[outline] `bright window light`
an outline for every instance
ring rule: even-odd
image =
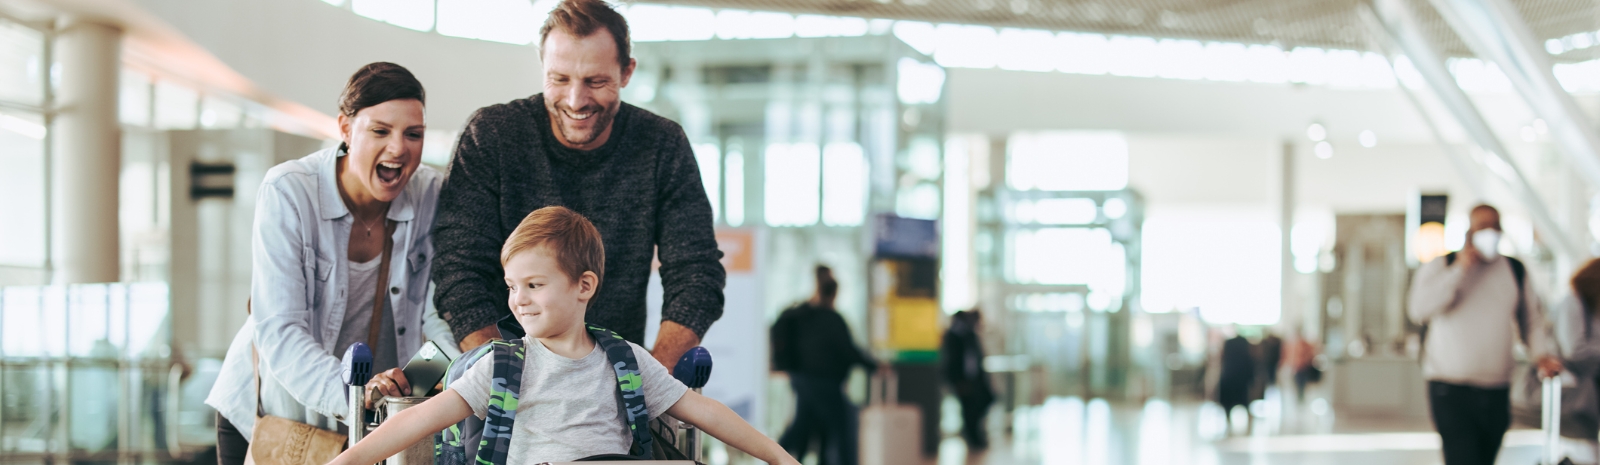
[[[28,120],[12,115],[0,113],[0,129],[31,139],[38,140],[42,140],[48,133],[46,127],[38,122]]]
[[[1142,230],[1141,303],[1146,312],[1162,312],[1198,308],[1207,323],[1261,325],[1275,324],[1279,319],[1282,269],[1279,231],[1273,212],[1251,209],[1195,209],[1191,210],[1158,210],[1149,215]]]
[[[716,37],[720,39],[775,39],[788,38],[794,35],[796,30],[795,17],[786,13],[760,12],[753,12],[741,10],[721,10],[716,13],[715,22]]]
[[[937,140],[926,136],[913,137],[909,142],[907,154],[909,172],[918,178],[931,181],[939,178],[942,172],[940,148]]]
[[[1283,50],[1276,46],[1264,45],[1251,45],[1248,50],[1248,56],[1245,61],[1248,72],[1248,78],[1251,82],[1264,83],[1284,83],[1289,81],[1289,57]]]
[[[822,219],[824,224],[830,226],[859,226],[865,219],[867,196],[868,167],[862,147],[855,142],[837,142],[827,144],[823,149],[822,171]]]
[[[1447,60],[1447,66],[1462,89],[1471,92],[1510,92],[1513,88],[1509,80],[1494,64],[1471,58],[1456,58]]]
[[[820,171],[821,167],[819,150],[816,144],[809,143],[769,144],[764,153],[765,168],[764,187],[765,199],[764,206],[766,223],[770,226],[808,226],[816,224],[819,218]]]
[[[448,36],[522,45],[533,43],[538,38],[538,27],[533,25],[542,24],[552,5],[542,0],[536,4],[525,0],[438,0],[437,30],[440,34]]]
[[[977,277],[971,261],[975,257],[972,225],[973,221],[973,191],[968,174],[971,163],[969,148],[985,137],[980,135],[950,136],[946,141],[944,153],[945,172],[953,174],[944,178],[943,195],[944,211],[940,223],[941,256],[940,264],[941,270],[940,297],[941,306],[947,314],[969,308],[976,303],[975,289]]]
[[[1576,63],[1560,63],[1553,66],[1553,73],[1564,89],[1570,92],[1600,92],[1600,60],[1592,60]]]
[[[1085,198],[1066,198],[1062,199],[1042,199],[1032,204],[1032,214],[1034,221],[1041,224],[1056,225],[1083,224],[1093,223],[1098,217],[1099,209],[1094,200]]]
[[[715,36],[718,23],[716,15],[708,8],[652,5],[648,4],[637,4],[624,9],[618,8],[629,24],[631,39],[637,42],[662,41],[686,41],[709,40]],[[787,14],[775,13],[784,16]]]
[[[1214,81],[1242,82],[1249,80],[1254,70],[1248,65],[1251,58],[1250,50],[1244,44],[1214,42],[1206,45],[1204,52],[1195,54],[1206,63],[1205,78]]]
[[[721,153],[719,147],[712,143],[698,143],[692,145],[705,192],[710,202],[713,212],[713,222],[720,214],[720,183]]]
[[[940,188],[931,182],[923,182],[914,185],[898,189],[896,195],[896,206],[895,213],[901,217],[931,220],[937,220],[940,216]]]
[[[1117,58],[1112,55],[1107,38],[1102,34],[1061,32],[1057,37],[1059,54],[1057,56],[1056,70],[1067,73],[1097,75],[1110,73],[1111,63]]]
[[[904,104],[922,104],[937,103],[940,98],[945,79],[945,70],[937,65],[929,63],[923,63],[915,59],[907,57],[901,57],[897,64],[897,91],[900,101]]]
[[[1082,284],[1119,296],[1125,287],[1126,259],[1122,247],[1111,240],[1109,231],[1102,228],[1045,228],[1032,230],[1011,231],[1009,254],[1009,277],[1012,282],[1024,284],[1046,284],[1053,285]]]
[[[1138,77],[1155,77],[1163,65],[1159,60],[1158,45],[1154,39],[1147,37],[1113,36],[1108,41],[1109,52],[1115,59],[1111,61],[1110,74],[1119,76]]]
[[[730,143],[730,149],[725,161],[726,167],[726,213],[725,217],[729,226],[738,227],[743,225],[745,217],[745,156],[739,147]]]
[[[460,131],[436,129],[427,129],[425,133],[422,161],[428,164],[438,166],[447,166],[451,160],[452,152],[459,137]]]
[[[1012,188],[1021,190],[1084,191],[1120,190],[1126,188],[1128,181],[1128,150],[1126,140],[1119,132],[1063,131],[1059,132],[1021,132],[1013,134],[1008,141],[1007,179]]]
[[[1206,77],[1206,70],[1209,61],[1204,46],[1200,42],[1192,40],[1181,40],[1165,39],[1158,43],[1157,52],[1160,56],[1159,60],[1167,65],[1158,72],[1159,77],[1177,79],[1202,79]]]
[[[1042,30],[1005,28],[999,31],[995,52],[999,55],[998,64],[1001,69],[1012,70],[1046,72],[1054,70],[1056,65],[1055,54],[1058,44],[1053,33]]]
[[[813,15],[799,15],[794,18],[795,36],[806,38],[819,37],[852,37],[863,36],[868,33],[869,25],[867,20],[862,18]]]
[[[998,36],[994,28],[986,26],[947,24],[939,24],[935,30],[937,48],[933,53],[935,61],[941,66],[950,67],[979,68],[993,68],[997,63]]]
[[[933,25],[925,22],[909,21],[898,21],[894,23],[892,31],[895,36],[919,52],[926,55],[932,55],[938,44],[938,39]]]
[[[420,31],[427,31],[434,28],[435,0],[353,0],[352,9],[356,14],[405,28]]]
[[[1301,83],[1313,85],[1323,85],[1328,83],[1330,74],[1335,71],[1330,69],[1326,52],[1320,48],[1304,47],[1297,47],[1290,52],[1288,58],[1288,78],[1290,82]]]

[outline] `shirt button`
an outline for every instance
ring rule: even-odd
[[[406,332],[406,328],[404,327],[399,327],[397,332],[398,332],[399,335],[404,335]]]
[[[391,287],[390,292],[395,295],[399,294],[400,291],[398,287]]]

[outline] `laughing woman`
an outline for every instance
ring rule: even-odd
[[[430,232],[443,175],[421,164],[424,129],[424,88],[407,69],[391,63],[373,63],[360,68],[350,79],[339,101],[341,144],[271,168],[258,191],[252,249],[251,316],[231,344],[218,379],[206,402],[218,410],[218,460],[223,465],[243,464],[258,414],[275,416],[329,430],[339,430],[347,408],[340,359],[347,347],[356,342],[369,343],[374,355],[373,378],[367,389],[386,395],[410,395],[412,390],[397,367],[425,342],[425,335],[446,327],[425,305],[433,250]],[[444,336],[435,342],[449,344],[454,340]]]

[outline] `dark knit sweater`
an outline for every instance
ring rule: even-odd
[[[662,319],[685,325],[700,337],[723,312],[725,275],[714,234],[712,213],[691,147],[682,128],[674,122],[623,102],[619,108],[608,143],[588,153],[563,147],[551,134],[549,117],[542,95],[482,108],[472,116],[460,136],[440,196],[434,235],[436,253],[433,269],[436,307],[458,340],[509,315],[500,254],[504,241],[529,212],[546,206],[563,205],[587,217],[601,232],[605,254],[605,268],[598,293],[589,305],[586,321],[614,330],[631,341],[642,345],[646,321],[646,290],[654,256],[658,253],[663,290]]]

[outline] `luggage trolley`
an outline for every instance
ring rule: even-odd
[[[345,421],[348,431],[348,446],[352,447],[389,417],[425,401],[429,397],[417,396],[398,397],[384,396],[376,401],[373,409],[366,409],[366,384],[372,376],[372,353],[365,343],[358,342],[349,346],[343,359],[343,378],[348,390],[348,411]],[[619,461],[614,463],[673,465],[702,465],[700,433],[694,426],[666,415],[662,415],[649,424],[664,448],[681,452],[690,460]],[[673,369],[674,377],[699,394],[709,379],[712,367],[712,357],[705,347],[694,347],[682,356]],[[411,446],[384,461],[384,465],[434,465],[434,440],[430,437]],[[610,461],[582,461],[587,464],[602,465]],[[545,462],[538,465],[563,465],[567,462]]]

